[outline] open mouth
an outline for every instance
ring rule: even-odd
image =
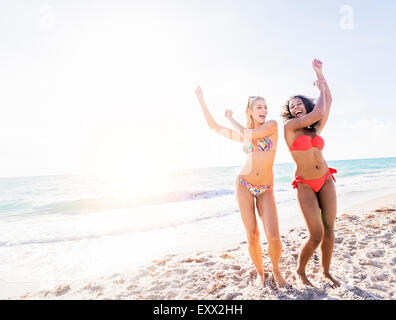
[[[266,116],[264,115],[260,115],[258,116],[262,119],[265,119]]]
[[[297,111],[296,113],[295,111],[295,116],[298,116],[296,117],[303,115],[303,112],[301,111]]]

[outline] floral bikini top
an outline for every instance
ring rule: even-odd
[[[269,151],[273,150],[273,144],[272,140],[268,137],[266,137],[258,139],[257,146],[257,150],[253,150],[253,146],[250,140],[245,140],[243,146],[243,151],[246,153],[254,152],[257,151],[257,152],[264,151]]]

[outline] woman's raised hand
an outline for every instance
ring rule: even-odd
[[[319,59],[314,59],[312,63],[314,69],[316,73],[322,73],[322,63],[323,65],[322,61],[318,60]]]
[[[225,111],[225,117],[230,120],[231,119],[233,115],[233,111],[228,109]]]
[[[195,93],[198,99],[201,100],[203,99],[203,91],[198,85],[195,91]]]

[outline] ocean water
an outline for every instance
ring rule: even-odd
[[[131,181],[133,192],[125,185],[112,184],[95,177],[78,175],[5,178],[0,178],[0,294],[3,281],[43,284],[53,281],[65,281],[86,278],[132,270],[143,264],[168,254],[185,253],[225,247],[245,241],[245,234],[234,193],[234,180],[241,167],[222,167],[179,170],[149,187],[137,189],[138,181]],[[339,161],[328,161],[329,166],[338,169],[337,180],[338,214],[354,204],[396,192],[396,158],[382,158]],[[274,169],[275,177],[274,188],[281,232],[286,232],[291,226],[304,224],[296,199],[296,192],[291,186],[294,173],[294,164],[275,164]],[[261,240],[266,239],[260,222]]]

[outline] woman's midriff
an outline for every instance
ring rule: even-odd
[[[318,179],[322,177],[327,173],[329,169],[326,162],[323,158],[322,152],[315,148],[305,151],[292,151],[291,153],[296,164],[296,168],[295,175],[305,180],[313,180]]]
[[[268,151],[266,152],[254,152],[247,155],[246,163],[239,173],[238,177],[254,185],[273,185],[273,165],[275,157],[275,151]]]

